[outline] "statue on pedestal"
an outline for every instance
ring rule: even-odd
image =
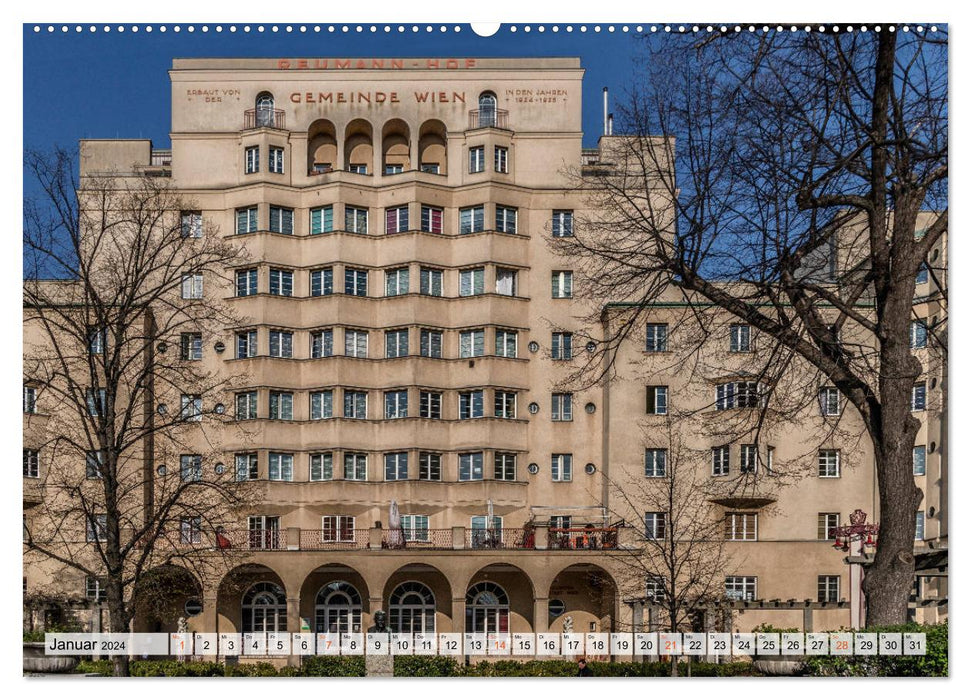
[[[374,613],[374,624],[366,630],[369,633],[382,633],[389,634],[390,631],[387,627],[387,615],[383,610],[379,610]]]

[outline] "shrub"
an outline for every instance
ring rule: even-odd
[[[446,677],[458,675],[459,664],[455,657],[445,656],[399,656],[394,658],[394,675],[405,677]]]
[[[866,628],[863,632],[924,632],[927,636],[927,654],[922,656],[895,656],[885,655],[863,656],[809,656],[806,661],[806,674],[813,676],[913,676],[920,677],[948,675],[948,622],[939,625],[921,626],[916,623],[894,626]]]
[[[363,656],[311,656],[303,659],[299,675],[303,676],[324,677],[363,677],[365,673],[365,662]]]

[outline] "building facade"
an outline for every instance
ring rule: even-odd
[[[720,596],[733,608],[732,629],[802,625],[802,608],[762,610],[757,601],[812,601],[816,630],[851,625],[860,605],[843,552],[834,550],[830,531],[858,508],[878,519],[873,457],[850,410],[812,400],[756,441],[729,434],[728,418],[759,406],[746,398],[759,342],[750,329],[724,322],[725,334],[706,345],[702,367],[688,361],[691,333],[686,301],[672,293],[619,351],[617,380],[602,386],[570,386],[576,367],[597,350],[586,340],[591,309],[612,324],[626,301],[584,299],[580,272],[549,243],[571,234],[586,205],[578,180],[587,168],[610,167],[605,149],[584,149],[581,126],[582,68],[578,59],[408,59],[176,59],[172,67],[171,151],[158,151],[146,140],[83,140],[80,148],[81,179],[128,173],[163,178],[195,207],[180,214],[186,234],[234,237],[248,257],[219,278],[189,281],[189,297],[229,307],[241,321],[217,337],[190,338],[189,351],[214,372],[237,378],[232,392],[201,398],[201,411],[230,415],[232,421],[201,422],[181,459],[213,450],[221,455],[201,469],[227,469],[260,492],[218,542],[239,555],[231,570],[193,584],[167,617],[136,616],[135,630],[172,629],[187,598],[202,606],[188,624],[196,631],[361,631],[371,625],[374,611],[386,610],[396,631],[623,631],[644,623],[653,600],[645,574],[624,555],[665,534],[658,509],[634,495],[643,479],[664,478],[679,459],[717,485],[719,479],[736,485],[713,498],[725,523],[725,570],[718,574]],[[924,537],[946,537],[943,437],[945,421],[929,415],[922,479],[927,480]],[[57,410],[25,386],[25,524],[43,498],[44,456],[33,449],[45,427],[37,415]],[[48,562],[26,560],[25,592],[57,587],[78,598],[99,597],[97,581]],[[929,378],[926,404],[943,410],[942,385]],[[772,479],[772,466],[789,465],[790,479]]]

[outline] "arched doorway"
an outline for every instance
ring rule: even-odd
[[[400,633],[431,633],[435,631],[435,621],[436,607],[434,594],[430,588],[424,584],[416,581],[408,581],[397,586],[389,597],[389,625],[392,631]]]
[[[173,565],[162,565],[145,573],[134,588],[135,616],[131,628],[137,632],[177,632],[179,618],[190,618],[185,605],[190,601],[202,603],[202,588],[197,578],[186,569]]]
[[[551,582],[548,597],[551,604],[548,622],[550,631],[562,631],[567,623],[575,630],[585,630],[601,632],[614,631],[619,610],[618,587],[612,576],[604,569],[596,564],[578,563],[567,567],[560,571]],[[559,605],[553,606],[554,601]]]
[[[275,583],[267,581],[262,581],[251,586],[242,597],[242,632],[282,632],[287,631],[287,615],[286,596],[283,588]]]
[[[315,601],[315,630],[319,633],[335,632],[340,633],[360,632],[362,628],[362,613],[363,609],[361,595],[355,587],[346,581],[331,581],[319,589]]]
[[[489,581],[482,581],[469,587],[466,597],[466,631],[474,633],[502,633],[509,632],[509,615],[510,611],[509,598],[505,590],[496,583]]]

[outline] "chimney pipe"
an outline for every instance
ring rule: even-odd
[[[608,117],[608,122],[607,135],[612,136],[613,134],[613,116],[611,112]]]
[[[603,91],[603,134],[607,136],[608,130],[608,88],[604,86]]]

